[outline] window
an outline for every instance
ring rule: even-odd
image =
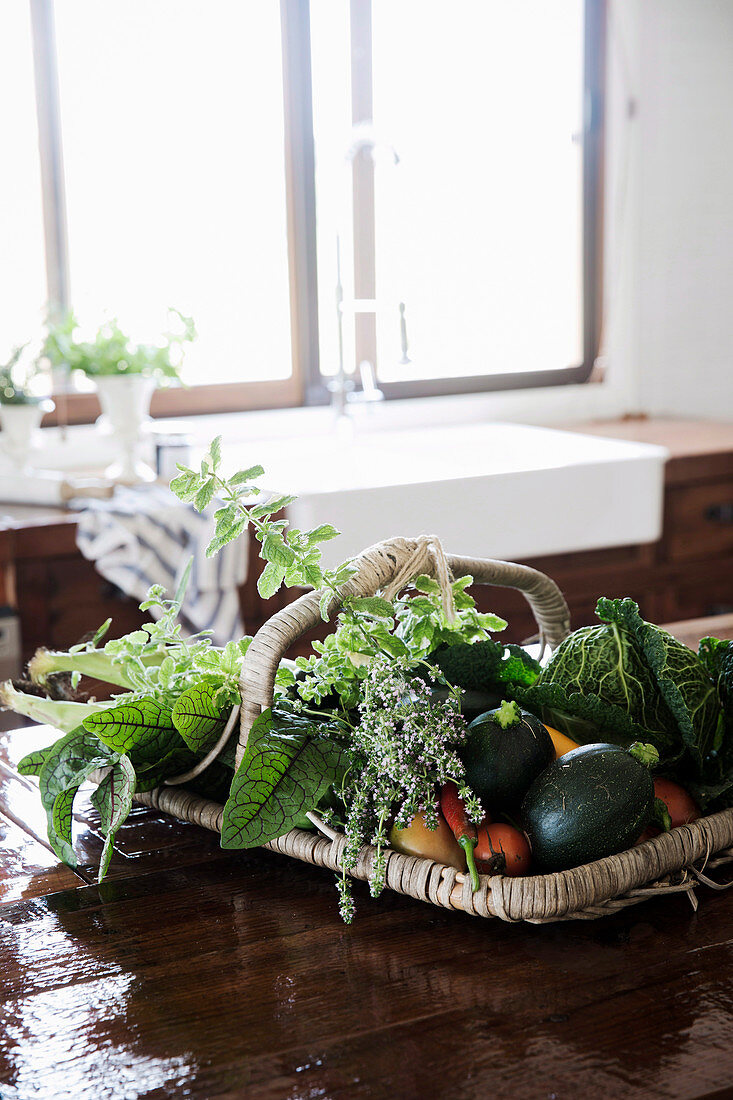
[[[519,0],[510,6],[498,0],[317,0],[210,0],[75,0],[74,5],[33,0],[2,9],[5,97],[17,108],[2,119],[2,137],[14,170],[3,180],[0,351],[37,331],[45,299],[72,308],[88,329],[112,315],[137,339],[156,339],[170,305],[194,317],[200,337],[186,356],[186,389],[160,392],[153,410],[163,414],[324,401],[340,368],[358,378],[358,364],[369,364],[385,397],[574,381],[588,376],[597,344],[602,0]],[[71,420],[95,415],[86,395],[69,400]],[[47,294],[42,287],[44,246]],[[345,300],[337,311],[337,285]]]
[[[345,284],[344,323],[347,369],[363,360],[376,365],[379,385],[387,397],[585,381],[592,368],[598,343],[599,171],[602,94],[601,3],[572,0],[547,5],[546,0],[464,0],[448,5],[439,0],[352,0],[350,28],[338,4],[312,0],[314,89],[324,69],[334,87],[343,82],[344,39],[350,35],[350,94],[335,111],[336,95],[314,95],[316,160],[333,165],[350,158],[354,178],[341,177],[341,197],[317,186],[322,349],[328,347],[325,332],[333,328],[334,240],[338,232]],[[338,350],[330,346],[312,390],[338,369]]]

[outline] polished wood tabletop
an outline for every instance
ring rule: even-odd
[[[470,918],[387,892],[375,901],[361,882],[354,885],[359,910],[351,927],[340,922],[332,874],[264,850],[223,853],[214,834],[138,806],[118,835],[108,880],[96,885],[95,870],[102,844],[96,815],[84,799],[79,800],[75,844],[81,862],[75,872],[58,863],[48,847],[35,781],[16,774],[21,755],[54,739],[46,727],[27,727],[0,735],[0,976],[3,991],[0,1036],[0,1097],[4,1100],[136,1100],[140,1097],[244,1098],[248,1100],[358,1098],[640,1098],[733,1097],[733,894],[700,887],[696,911],[686,894],[650,901],[608,918],[536,926]]]

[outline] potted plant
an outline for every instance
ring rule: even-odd
[[[45,412],[49,411],[54,407],[52,401],[33,392],[33,380],[40,375],[38,359],[30,356],[27,350],[29,344],[16,346],[6,363],[0,365],[0,427],[2,431],[2,450],[15,466],[22,468],[26,463],[33,444],[34,435]]]
[[[103,416],[111,425],[120,445],[121,459],[107,473],[117,481],[131,484],[154,478],[154,472],[140,461],[138,452],[142,425],[148,416],[151,397],[156,388],[179,381],[185,345],[195,339],[196,334],[193,320],[172,309],[169,313],[180,321],[179,331],[167,330],[157,344],[135,343],[120,327],[116,319],[105,322],[90,341],[78,337],[79,323],[72,312],[49,326],[42,351],[52,367],[80,373],[93,380],[100,400]]]

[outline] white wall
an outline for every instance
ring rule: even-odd
[[[733,419],[733,0],[610,0],[609,9],[610,108],[607,207],[607,348],[610,377],[624,384],[630,411]]]

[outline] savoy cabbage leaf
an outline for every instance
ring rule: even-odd
[[[708,811],[723,809],[733,805],[733,640],[724,640],[709,637],[701,639],[698,655],[716,689],[722,705],[723,723],[723,738],[706,757],[699,775],[688,782],[688,787],[698,803]]]
[[[715,687],[705,667],[694,652],[657,627],[642,620],[637,605],[631,599],[613,600],[601,598],[596,609],[602,624],[577,629],[562,642],[533,686],[513,691],[520,703],[580,741],[608,740],[626,744],[634,738],[653,741],[663,762],[669,765],[689,754],[697,771],[720,740],[721,724],[720,705]]]
[[[718,692],[705,666],[694,652],[667,632],[643,620],[640,615],[638,606],[632,599],[609,600],[601,597],[598,602],[596,613],[601,619],[622,629],[635,640],[655,680],[661,696],[672,714],[682,740],[699,767],[709,752],[720,747],[723,731],[723,722]]]

